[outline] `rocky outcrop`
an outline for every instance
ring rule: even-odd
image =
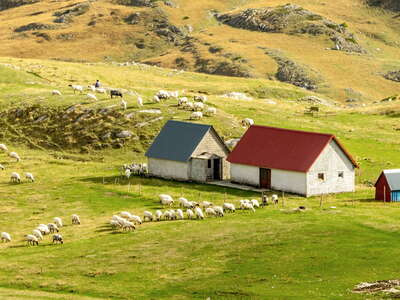
[[[29,23],[29,24],[18,27],[13,31],[16,32],[20,32],[38,30],[49,30],[56,29],[56,26],[48,24],[38,23]]]
[[[91,5],[87,2],[83,2],[73,5],[72,7],[65,10],[54,12],[54,16],[58,17],[53,21],[56,23],[71,23],[73,20],[73,18],[84,14],[89,11]]]
[[[317,36],[324,35],[334,43],[333,49],[348,52],[364,53],[365,51],[357,42],[354,34],[348,31],[346,23],[338,24],[333,22],[319,15],[305,9],[297,5],[287,4],[283,6],[262,8],[258,9],[247,9],[237,13],[217,14],[216,17],[219,21],[233,27],[263,32],[275,33],[298,34],[307,34]]]
[[[384,77],[385,78],[389,80],[396,81],[396,82],[400,82],[400,70],[396,71],[392,71],[385,74]]]
[[[12,8],[17,7],[24,5],[32,4],[40,1],[38,0],[1,0],[0,3],[0,11]]]
[[[400,1],[398,0],[366,0],[367,4],[371,6],[379,7],[397,12],[400,11]]]
[[[155,7],[155,2],[158,0],[117,0],[117,3],[120,4],[128,6],[146,7]]]

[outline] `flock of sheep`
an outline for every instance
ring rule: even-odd
[[[58,217],[53,218],[53,223],[44,224],[40,224],[33,230],[31,234],[25,235],[25,239],[28,245],[39,245],[39,241],[43,241],[45,236],[54,233],[52,237],[52,243],[58,243],[63,244],[64,242],[62,235],[58,233],[63,225],[62,219]],[[6,232],[1,232],[0,237],[1,237],[1,241],[6,243],[12,241],[11,235]],[[79,216],[73,213],[72,218],[72,225],[80,225],[81,223]]]
[[[16,160],[16,162],[20,162],[21,160],[20,156],[16,152],[12,151],[13,152],[8,152],[8,147],[4,144],[0,144],[0,151],[7,153],[9,157]],[[12,172],[10,177],[10,181],[14,183],[21,183],[21,178],[20,174],[16,172]],[[28,172],[26,172],[25,175],[25,179],[30,182],[34,182],[36,180],[35,179],[32,173]],[[5,170],[5,168],[1,163],[0,166],[0,170]]]
[[[185,213],[188,220],[197,219],[203,220],[206,217],[224,217],[224,213],[233,213],[237,210],[233,203],[225,203],[221,206],[214,205],[212,202],[206,201],[202,201],[200,204],[194,201],[190,201],[182,197],[178,199],[179,205],[178,209],[157,210],[153,213],[149,211],[144,211],[142,217],[123,210],[119,215],[113,215],[109,222],[109,223],[114,230],[119,229],[126,231],[135,230],[137,225],[139,225],[147,221],[159,221],[163,220],[167,221],[172,220],[181,220],[185,219]],[[239,200],[239,209],[255,212],[255,209],[268,204],[268,198],[264,197],[264,202],[260,205],[259,201],[255,199],[249,200]],[[165,207],[172,207],[175,201],[169,194],[160,194],[159,197],[160,203]],[[275,193],[271,198],[272,203],[277,204],[278,200],[278,197]]]

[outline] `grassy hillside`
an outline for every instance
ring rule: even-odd
[[[104,63],[70,63],[51,60],[0,58],[0,141],[21,155],[22,162],[16,163],[0,152],[0,162],[7,169],[0,172],[0,188],[2,197],[0,231],[8,231],[13,237],[11,244],[0,243],[0,299],[187,299],[292,299],[365,299],[365,295],[351,293],[352,288],[360,282],[399,278],[395,267],[399,244],[398,204],[385,204],[372,201],[374,191],[371,184],[383,168],[395,168],[400,166],[398,128],[399,107],[396,101],[349,108],[342,105],[322,106],[319,118],[303,114],[311,104],[297,100],[308,95],[324,96],[287,84],[260,79],[213,76],[140,65],[126,66]],[[238,122],[245,117],[252,117],[257,124],[335,133],[362,166],[357,177],[357,193],[326,196],[321,205],[320,198],[304,198],[288,194],[278,206],[258,210],[253,214],[241,211],[219,218],[207,218],[202,221],[168,221],[145,223],[131,233],[113,232],[106,224],[112,215],[124,210],[140,215],[145,211],[159,209],[157,194],[168,193],[176,198],[182,196],[195,201],[210,200],[221,205],[224,200],[238,204],[239,199],[260,197],[253,193],[203,185],[133,177],[129,181],[120,176],[120,166],[125,163],[144,161],[143,153],[152,138],[167,119],[187,120],[190,113],[177,108],[175,99],[154,105],[151,101],[152,95],[160,89],[179,90],[182,95],[208,94],[210,105],[218,108],[217,116],[204,118],[201,122],[214,125],[225,139],[239,136],[245,131]],[[104,85],[126,90],[127,112],[119,108],[119,100],[100,95],[98,101],[90,102],[82,95],[74,95],[67,85],[71,83],[88,84],[99,78]],[[27,247],[22,237],[41,223],[49,223],[56,216],[62,217],[67,225],[60,229],[66,244],[52,246],[48,236],[38,247]],[[117,105],[110,110],[123,115],[99,122],[95,115],[82,122],[68,117],[52,122],[70,106],[79,104],[81,113]],[[131,130],[135,137],[124,141],[120,149],[113,146],[114,140],[103,141],[99,137],[103,132],[123,129]],[[35,173],[36,183],[9,184],[11,171]],[[229,91],[240,91],[252,96],[254,100],[236,100],[219,96]],[[62,138],[71,128],[92,138],[87,140],[74,136],[78,144]],[[82,226],[70,226],[70,216],[75,212],[81,216]],[[128,92],[138,92],[144,99],[145,107],[137,108],[136,97]],[[141,128],[136,125],[160,116],[164,118]],[[155,115],[138,112],[144,109],[159,109],[162,113]],[[293,213],[291,209],[303,205],[309,209],[303,213]],[[51,96],[53,88],[64,93],[61,97]],[[93,146],[98,143],[109,144],[100,150]],[[369,295],[368,299],[382,299],[380,295]],[[133,113],[136,117],[128,122],[126,116]],[[37,121],[44,114],[49,118]],[[96,127],[89,122],[97,119]]]
[[[38,2],[0,11],[0,55],[29,58],[57,59],[79,61],[140,61],[167,67],[215,74],[248,77],[279,79],[279,60],[267,53],[277,53],[285,59],[305,68],[306,72],[317,73],[320,80],[317,86],[317,91],[338,101],[353,100],[364,102],[372,102],[398,93],[398,83],[383,78],[384,73],[399,70],[399,20],[390,9],[394,7],[390,1],[383,2],[358,0],[354,1],[344,0],[326,2],[298,0],[294,3],[326,21],[342,26],[347,32],[339,44],[355,40],[361,49],[361,53],[330,50],[336,46],[331,40],[332,36],[321,35],[315,24],[311,27],[302,27],[300,18],[291,19],[290,29],[264,32],[233,27],[218,21],[214,14],[239,13],[247,9],[268,8],[280,10],[287,2],[282,0],[264,1],[189,1],[179,0],[169,1],[174,5],[168,6],[162,1],[154,1],[154,7],[136,6],[147,1],[117,1],[101,0],[94,2],[42,0]],[[273,19],[277,26],[285,26],[286,18],[284,13]]]

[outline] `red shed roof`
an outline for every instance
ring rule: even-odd
[[[253,125],[247,131],[227,159],[231,163],[241,164],[267,168],[304,172],[308,171],[321,153],[333,139],[356,168],[358,167],[357,163],[334,136],[335,135],[284,129],[271,127]]]

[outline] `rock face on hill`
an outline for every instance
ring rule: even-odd
[[[38,2],[40,1],[38,0],[1,0],[0,3],[0,11],[24,5],[31,4]]]
[[[233,27],[263,32],[275,33],[298,34],[306,34],[318,36],[324,35],[330,39],[334,44],[333,49],[348,52],[364,53],[365,51],[357,42],[354,35],[348,31],[346,23],[338,24],[333,22],[320,15],[314,13],[294,4],[287,4],[283,6],[262,8],[260,9],[247,9],[237,13],[217,14],[216,17],[219,21]]]
[[[398,82],[400,82],[400,70],[396,71],[392,71],[385,74],[384,76],[386,79]]]
[[[394,11],[400,11],[400,1],[398,0],[367,0],[367,4],[371,6],[382,7],[380,8],[388,9]]]

